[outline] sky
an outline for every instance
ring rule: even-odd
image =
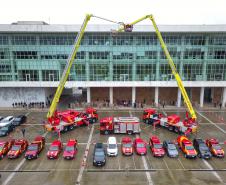
[[[177,24],[226,24],[226,0],[153,0],[1,0],[0,20],[0,24],[11,24],[12,22],[23,21],[44,21],[51,24],[81,24],[86,14],[88,13],[120,22],[129,23],[147,14],[153,14],[158,25],[159,24],[170,24],[168,25]],[[90,22],[90,24],[108,24],[110,23],[93,18]],[[147,20],[141,24],[150,24]]]

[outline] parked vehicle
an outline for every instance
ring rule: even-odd
[[[40,152],[44,149],[45,143],[45,138],[42,136],[37,136],[31,144],[29,145],[25,154],[25,158],[29,160],[33,159],[37,159],[39,154],[40,154]]]
[[[0,136],[6,136],[10,134],[10,131],[11,133],[14,129],[14,126],[11,124],[9,124],[5,126],[0,128]]]
[[[1,160],[4,156],[5,155],[6,155],[11,148],[15,141],[16,140],[12,139],[8,141],[0,141],[0,158]]]
[[[175,158],[179,156],[179,155],[176,145],[171,141],[167,140],[163,142],[163,146],[165,150],[168,157]]]
[[[7,126],[8,125],[12,124],[12,123],[14,119],[14,117],[12,116],[8,116],[6,117],[0,121],[0,128],[3,127]]]
[[[210,151],[214,157],[224,158],[224,151],[220,145],[219,146],[219,141],[217,139],[213,138],[209,139],[207,139],[206,142],[207,146],[209,147]]]
[[[185,158],[195,158],[197,157],[197,153],[191,141],[185,136],[179,136],[177,139],[178,144],[180,149],[181,149],[184,154]]]
[[[13,145],[7,154],[7,157],[10,159],[14,159],[20,157],[27,148],[28,144],[28,141],[24,139],[18,139],[17,141],[16,139]]]
[[[206,159],[210,159],[212,156],[212,155],[209,149],[206,144],[202,139],[198,138],[197,138],[193,140],[193,144],[198,154],[198,157]]]
[[[104,146],[102,143],[96,143],[94,148],[93,157],[93,165],[96,166],[104,166],[106,163],[106,154]]]
[[[107,143],[107,155],[110,156],[117,156],[118,154],[118,149],[117,144],[116,137],[109,137]]]
[[[0,121],[5,117],[0,116]]]
[[[150,140],[149,141],[149,145],[151,150],[154,157],[163,157],[165,155],[165,151],[162,144],[160,140],[157,136],[151,136]]]
[[[107,117],[100,120],[100,134],[106,134],[104,135],[116,133],[129,134],[140,133],[141,129],[140,130],[140,125],[139,118],[135,117]]]
[[[123,137],[121,143],[121,148],[122,154],[128,156],[129,155],[133,155],[133,143],[131,139],[132,138],[127,137]]]
[[[47,158],[50,159],[57,159],[59,156],[62,150],[63,146],[61,141],[60,140],[56,140],[52,142],[47,153]]]
[[[166,128],[170,131],[177,133],[181,133],[182,134],[187,135],[191,133],[195,133],[197,130],[197,122],[193,119],[188,117],[182,121],[180,120],[180,116],[179,116],[175,114],[169,116],[165,116],[160,113],[156,113],[158,112],[154,109],[145,109],[143,113],[143,119],[144,123],[148,124],[152,124],[156,126],[158,125],[162,127]]]
[[[16,116],[13,121],[12,123],[14,126],[18,126],[26,122],[27,118],[26,115],[18,115],[20,116]]]
[[[77,154],[77,140],[73,139],[70,139],[67,143],[67,144],[64,150],[63,155],[64,159],[74,159],[76,154]]]
[[[96,109],[90,107],[88,108],[87,108],[85,112],[81,112],[74,110],[56,111],[55,112],[53,116],[49,117],[47,122],[45,125],[46,130],[49,131],[55,131],[66,132],[74,129],[80,126],[86,126],[97,121],[98,119],[98,115]]]
[[[147,153],[146,143],[143,139],[139,138],[136,138],[134,141],[134,148],[135,152],[139,155],[146,155]]]

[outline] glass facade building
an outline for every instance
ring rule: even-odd
[[[115,34],[111,33],[111,25],[89,25],[85,34],[70,73],[68,81],[75,82],[121,82],[163,82],[174,81],[173,75],[158,41],[152,26],[140,26],[131,33],[123,33]],[[0,82],[30,82],[55,82],[59,80],[66,64],[67,58],[71,51],[79,26],[53,25],[48,25],[44,23],[35,23],[31,24],[21,23],[15,23],[11,25],[0,25]],[[183,81],[194,82],[214,82],[218,81],[222,82],[226,81],[226,25],[212,26],[214,25],[178,26],[160,26],[159,28],[162,33],[165,42]]]

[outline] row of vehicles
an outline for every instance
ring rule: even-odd
[[[9,159],[13,159],[18,158],[24,154],[24,156],[27,160],[36,159],[40,156],[39,155],[44,148],[45,146],[45,138],[42,136],[37,136],[29,145],[28,141],[25,139],[18,139],[16,140],[12,139],[9,141],[0,141],[0,159],[2,159],[6,155]],[[50,159],[54,159],[58,158],[63,149],[63,145],[61,141],[60,140],[56,140],[51,143],[51,144],[47,153],[47,158]],[[77,140],[73,139],[70,139],[67,143],[65,148],[63,152],[63,157],[66,159],[73,159],[75,156],[77,152]]]
[[[122,154],[126,156],[130,156],[135,153],[139,155],[147,155],[147,148],[150,147],[151,152],[154,157],[163,157],[166,155],[172,158],[176,158],[180,155],[178,149],[180,149],[183,153],[186,158],[196,158],[197,156],[204,159],[210,159],[212,156],[222,158],[224,157],[224,151],[219,144],[218,140],[214,138],[205,140],[205,141],[199,138],[194,139],[192,143],[186,136],[179,136],[177,139],[177,143],[169,140],[165,140],[163,144],[157,136],[151,136],[148,143],[141,138],[137,138],[133,140],[129,137],[123,137],[121,141],[121,150]],[[109,137],[107,143],[106,150],[103,143],[96,143],[94,148],[93,157],[93,166],[101,166],[105,165],[106,161],[106,156],[118,156],[118,151],[117,142],[115,137]]]
[[[26,122],[27,118],[25,115],[20,115],[15,117],[11,116],[8,116],[4,118],[5,117],[0,117],[0,136],[6,136],[10,134],[10,132],[12,132],[16,126],[18,126]]]

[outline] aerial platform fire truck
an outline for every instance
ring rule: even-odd
[[[118,133],[127,134],[131,134],[140,133],[141,129],[140,128],[140,123],[139,118],[135,117],[107,117],[100,120],[100,134],[105,134],[105,135],[109,134]]]
[[[87,108],[85,112],[81,112],[73,110],[69,110],[61,111],[60,112],[56,111],[55,112],[53,116],[48,118],[48,122],[45,124],[45,128],[49,131],[55,131],[66,132],[80,126],[88,125],[91,123],[95,123],[98,119],[98,115],[96,109],[90,107],[88,108]]]
[[[180,120],[180,116],[179,116],[175,114],[169,116],[165,116],[160,113],[156,113],[158,112],[154,109],[145,109],[143,115],[143,121],[147,124],[152,124],[155,126],[159,125],[159,126],[167,128],[170,132],[171,131],[178,133],[187,135],[191,133],[195,133],[197,130],[197,124],[192,118],[188,118],[188,117],[182,121]]]

